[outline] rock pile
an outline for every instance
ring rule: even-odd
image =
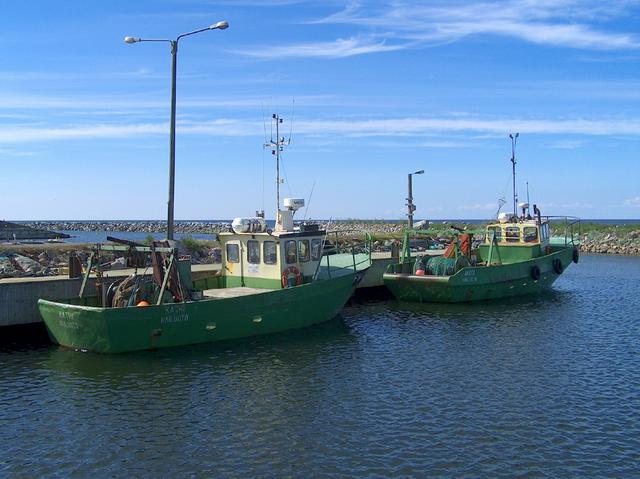
[[[49,262],[43,257],[42,263],[26,255],[10,252],[5,252],[0,255],[0,278],[20,277],[31,276],[45,276],[57,274],[57,269],[49,266]]]
[[[606,254],[640,255],[640,230],[634,231],[627,234],[607,233],[594,231],[582,236],[580,240],[580,249],[584,252]]]
[[[43,229],[53,229],[67,231],[91,231],[122,232],[158,233],[166,231],[166,221],[49,221],[45,222],[35,222],[27,223],[27,226]],[[230,223],[220,222],[215,222],[177,221],[174,225],[176,233],[192,234],[203,233],[217,233],[230,230]]]

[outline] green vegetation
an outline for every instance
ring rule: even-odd
[[[636,231],[640,231],[640,223],[619,225],[606,225],[594,223],[582,223],[580,228],[581,234],[597,233],[622,235],[626,235],[632,232]]]
[[[193,252],[207,248],[217,247],[220,245],[219,241],[213,240],[199,240],[195,239],[190,235],[185,235],[180,239],[180,243],[190,252],[194,253]]]

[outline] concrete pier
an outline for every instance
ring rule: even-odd
[[[0,327],[21,325],[42,322],[37,305],[38,299],[59,300],[71,298],[78,295],[83,278],[73,279],[63,276],[44,277],[12,278],[0,279]],[[210,275],[221,268],[219,264],[207,264],[203,265],[192,265],[192,278],[196,280],[202,277]],[[106,287],[119,278],[125,277],[133,273],[134,269],[124,269],[105,272],[103,278]],[[89,280],[86,291],[95,291],[95,278],[93,275]]]

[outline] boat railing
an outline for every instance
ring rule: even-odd
[[[580,218],[573,216],[543,216],[544,220],[549,223],[552,228],[561,233],[560,239],[564,240],[564,246],[578,246],[581,235],[581,222]]]
[[[321,272],[326,272],[327,278],[342,276],[345,272],[350,271],[356,272],[370,265],[372,260],[373,240],[371,234],[353,229],[343,229],[337,230],[327,231],[322,244],[322,256],[316,268],[314,275],[314,280],[324,276]],[[352,236],[347,243],[340,235],[355,234],[360,236]],[[344,261],[344,255],[350,253],[351,257],[349,262]]]

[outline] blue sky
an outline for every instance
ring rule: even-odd
[[[407,173],[424,168],[427,174],[413,178],[418,218],[487,218],[496,214],[498,198],[510,196],[510,132],[518,132],[518,188],[522,198],[528,180],[531,198],[547,214],[573,214],[586,218],[640,218],[640,1],[530,0],[495,2],[439,1],[233,1],[175,0],[87,2],[25,0],[4,4],[0,34],[3,56],[0,66],[0,162],[3,179],[0,194],[0,219],[162,219],[166,216],[170,66],[169,46],[161,43],[124,44],[123,37],[168,38],[227,19],[229,30],[206,32],[181,40],[178,61],[178,111],[176,219],[215,219],[249,215],[263,207],[272,218],[275,207],[275,166],[269,151],[263,151],[265,121],[275,112],[284,117],[287,137],[295,98],[292,144],[285,150],[283,196],[311,198],[307,216],[318,218],[403,218]]]

